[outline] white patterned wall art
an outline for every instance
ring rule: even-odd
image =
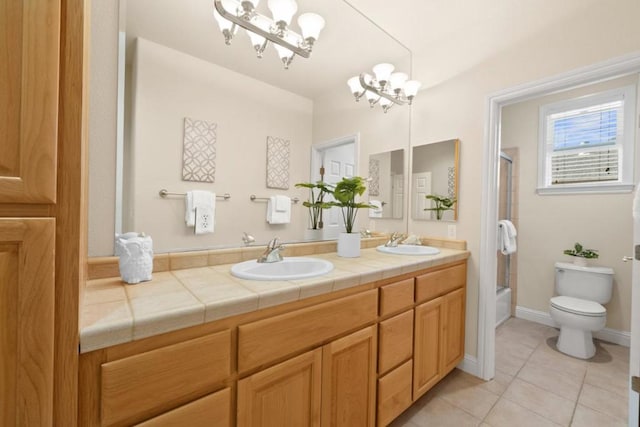
[[[380,171],[379,160],[375,159],[369,159],[369,176],[371,180],[369,184],[369,196],[379,196],[379,179]]]
[[[451,198],[455,197],[455,168],[453,167],[448,167],[448,197]]]
[[[203,120],[197,120],[189,118],[184,118],[183,158],[182,179],[185,181],[206,182],[213,183],[215,180],[215,171],[216,149],[215,145],[217,137],[216,132],[217,124],[208,122]]]
[[[289,189],[289,168],[290,146],[290,141],[282,138],[267,136],[267,155],[266,184],[267,188],[282,189]]]

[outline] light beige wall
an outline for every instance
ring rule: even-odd
[[[312,104],[310,100],[210,63],[146,40],[138,39],[134,58],[132,97],[133,124],[131,141],[133,165],[127,184],[131,188],[130,217],[125,223],[131,225],[127,231],[143,231],[152,236],[156,252],[225,246],[234,241],[241,245],[242,231],[251,232],[259,243],[278,235],[283,241],[299,239],[307,225],[307,212],[300,204],[293,205],[291,224],[271,225],[266,222],[266,203],[249,201],[249,194],[265,197],[277,194],[306,197],[306,192],[294,187],[294,183],[308,180],[312,122]],[[185,117],[216,123],[215,183],[197,183],[182,180],[183,121]],[[194,236],[193,228],[186,227],[184,221],[184,199],[180,197],[160,198],[157,192],[163,188],[175,193],[197,189],[212,191],[218,194],[231,193],[231,200],[216,202],[215,233]],[[289,190],[266,189],[266,147],[267,135],[290,140]]]
[[[517,304],[523,307],[548,312],[549,299],[554,295],[554,261],[571,262],[571,257],[563,255],[563,250],[571,248],[575,242],[581,242],[587,247],[599,250],[600,259],[589,261],[591,265],[612,267],[615,271],[613,300],[607,305],[607,327],[617,330],[630,331],[631,264],[622,262],[622,256],[631,253],[633,229],[631,214],[632,193],[616,194],[549,195],[541,196],[536,193],[539,114],[540,107],[550,103],[637,83],[637,74],[620,79],[536,99],[505,107],[502,112],[502,147],[519,147],[521,159],[528,159],[520,164],[520,218],[518,240],[519,257],[518,270],[518,293]]]
[[[461,140],[460,163],[460,185],[459,220],[457,224],[457,237],[468,241],[471,256],[469,260],[465,352],[472,356],[477,354],[477,328],[481,222],[481,207],[483,167],[483,147],[487,96],[500,90],[547,77],[640,50],[640,28],[637,24],[637,18],[640,14],[640,3],[635,0],[622,0],[613,2],[601,2],[579,15],[571,16],[559,25],[555,23],[536,36],[522,41],[510,49],[498,52],[493,58],[436,86],[421,91],[415,101],[412,110],[412,124],[411,137],[413,146],[422,144],[426,141],[437,141],[457,138]],[[419,234],[441,236],[447,236],[447,223],[413,221],[409,219],[409,231]],[[521,156],[521,164],[531,160]],[[414,78],[425,79],[419,74],[414,74]],[[420,56],[420,52],[414,52],[414,57]]]

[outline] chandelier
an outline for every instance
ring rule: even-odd
[[[408,80],[408,74],[400,72],[393,72],[395,68],[392,64],[382,63],[373,67],[374,76],[364,73],[349,79],[347,83],[357,102],[365,95],[372,109],[379,102],[385,114],[393,105],[402,105],[407,104],[411,105],[421,85],[420,81],[412,80]]]
[[[257,12],[256,8],[260,0],[214,0],[214,16],[225,39],[225,43],[229,46],[239,27],[245,28],[258,57],[261,58],[269,41],[271,40],[286,70],[296,55],[309,59],[314,44],[318,39],[320,31],[324,28],[325,22],[321,16],[314,13],[305,13],[300,15],[297,21],[301,30],[302,36],[289,28],[292,19],[298,8],[296,0],[268,0],[268,6],[274,18],[270,18]]]

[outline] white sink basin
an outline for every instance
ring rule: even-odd
[[[290,280],[294,280],[310,278],[322,275],[331,271],[334,267],[332,263],[323,259],[303,257],[294,257],[288,258],[284,257],[282,261],[270,263],[259,263],[255,260],[247,261],[233,265],[231,269],[231,274],[239,278],[251,280],[263,280],[267,281]]]
[[[377,247],[376,249],[381,252],[393,254],[406,255],[434,255],[440,253],[440,250],[434,247],[426,246],[408,245],[404,245],[400,244],[395,247],[389,247],[382,245]]]

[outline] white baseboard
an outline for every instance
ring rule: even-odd
[[[474,357],[468,354],[465,354],[464,359],[456,367],[460,369],[465,372],[480,378],[480,371],[478,362],[477,358]]]
[[[549,313],[537,310],[535,310],[519,306],[516,306],[516,315],[515,317],[552,327],[558,327],[551,317]],[[614,330],[609,328],[605,328],[602,330],[594,333],[594,337],[602,340],[623,346],[628,347],[630,346],[630,332]]]

